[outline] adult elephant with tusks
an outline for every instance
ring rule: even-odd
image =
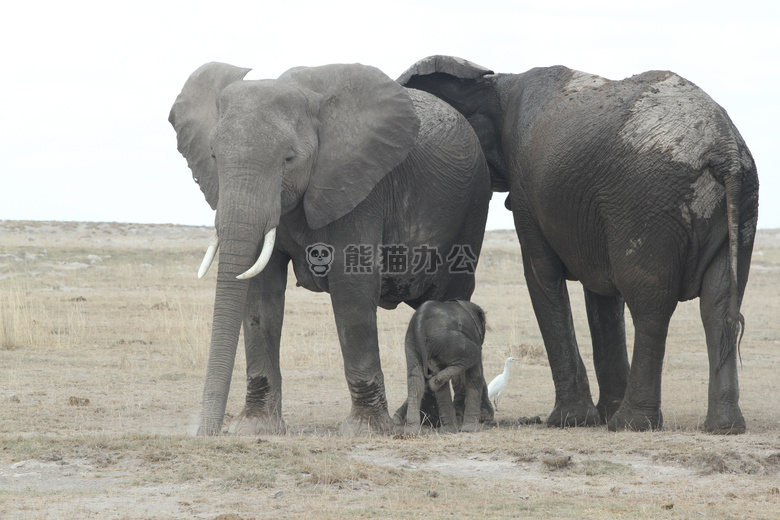
[[[221,432],[240,330],[243,323],[247,364],[247,391],[245,408],[229,427],[231,432],[245,434],[285,432],[279,354],[288,266],[291,262],[299,287],[330,293],[353,408],[342,426],[343,433],[391,432],[392,424],[388,411],[378,349],[376,307],[393,308],[403,301],[414,307],[430,299],[469,298],[474,288],[474,268],[480,251],[491,192],[487,166],[477,138],[469,124],[457,111],[430,94],[406,89],[375,68],[357,64],[293,68],[275,80],[243,80],[249,69],[213,62],[198,68],[187,80],[168,117],[177,133],[178,145],[209,204],[216,210],[216,236],[200,270],[202,275],[220,248],[211,342],[199,434],[212,435]]]
[[[439,96],[465,115],[478,134],[490,167],[494,191],[508,191],[507,207],[513,211],[531,300],[547,351],[555,386],[555,406],[547,421],[552,426],[583,425],[607,422],[609,430],[661,428],[661,373],[669,322],[678,302],[699,297],[709,357],[708,413],[703,428],[714,433],[743,433],[746,425],[738,403],[737,352],[745,322],[739,311],[748,276],[757,219],[758,179],[753,157],[726,112],[698,87],[672,72],[650,71],[617,82],[560,66],[532,69],[520,74],[497,74],[469,61],[447,56],[432,56],[414,64],[398,82]],[[588,381],[577,346],[565,280],[583,283],[600,396],[594,407]],[[628,365],[623,308],[628,305],[635,329],[633,360]]]

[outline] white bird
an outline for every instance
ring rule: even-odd
[[[508,357],[505,363],[503,372],[494,378],[488,385],[488,398],[493,401],[495,410],[497,410],[497,403],[502,391],[507,384],[510,365],[518,359],[512,357]]]

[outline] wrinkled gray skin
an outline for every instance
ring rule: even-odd
[[[414,314],[407,329],[405,343],[408,395],[407,400],[393,416],[396,429],[409,433],[419,433],[421,426],[420,407],[427,388],[435,392],[441,431],[476,431],[479,427],[482,413],[483,393],[487,391],[482,368],[482,347],[485,331],[485,313],[478,305],[464,300],[452,300],[447,302],[427,301]],[[463,392],[463,401],[457,414],[450,390],[450,380],[457,393]]]
[[[445,256],[456,246],[469,246],[476,256],[480,251],[491,192],[487,168],[476,135],[459,113],[432,95],[404,88],[375,68],[359,65],[336,65],[292,69],[275,80],[243,81],[248,69],[212,62],[192,73],[174,104],[169,119],[176,130],[179,148],[216,215],[215,225],[220,247],[212,336],[199,433],[209,436],[221,432],[240,330],[243,323],[247,364],[247,395],[244,409],[231,425],[231,433],[284,433],[279,352],[288,266],[291,262],[299,287],[330,293],[352,402],[351,411],[342,426],[344,434],[391,431],[393,425],[388,413],[376,331],[376,307],[393,308],[403,301],[415,307],[430,299],[469,298],[474,288],[473,273],[450,273]],[[382,243],[406,245],[409,270],[403,274],[381,274],[379,248]],[[306,248],[319,242],[333,247],[333,262],[327,276],[314,276],[306,261]],[[347,273],[346,247],[354,244],[370,247],[370,274]],[[264,270],[252,279],[236,279],[255,263],[267,232],[277,228],[273,252]],[[413,250],[423,245],[438,249],[443,264],[432,272],[412,270]]]
[[[512,210],[521,247],[527,284],[549,358],[556,390],[555,407],[546,422],[555,426],[594,424],[605,420],[611,430],[661,428],[661,375],[668,325],[677,302],[699,297],[710,366],[708,409],[704,430],[719,433],[744,433],[745,422],[738,404],[737,347],[745,323],[739,309],[747,281],[757,218],[758,180],[753,157],[726,112],[694,84],[670,72],[650,71],[618,82],[559,66],[533,69],[521,74],[497,74],[465,60],[438,55],[417,62],[398,81],[435,94],[465,114],[478,134],[489,163],[494,191],[510,191],[506,206]],[[595,408],[576,341],[565,280],[583,283],[600,396]],[[626,353],[624,305],[629,308],[636,332],[631,366]]]

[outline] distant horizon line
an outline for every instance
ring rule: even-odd
[[[104,224],[119,224],[142,225],[177,226],[188,227],[202,227],[213,228],[213,225],[205,224],[185,224],[170,222],[145,222],[131,221],[109,220],[69,220],[47,219],[10,219],[0,218],[0,222],[28,222],[51,223],[81,223]],[[499,228],[486,228],[486,231],[516,231],[511,227],[508,228],[503,227]],[[780,226],[774,227],[759,227],[756,229],[768,231],[776,230],[780,231]]]

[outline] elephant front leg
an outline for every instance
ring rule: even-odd
[[[275,253],[265,270],[251,281],[243,324],[247,366],[247,394],[244,408],[232,422],[228,432],[239,435],[282,434],[286,432],[286,425],[282,417],[282,381],[279,356],[281,332],[283,320],[287,271],[287,260]]]
[[[530,258],[526,252],[530,248],[523,244],[523,257],[526,279],[533,307],[544,341],[555,387],[555,405],[547,420],[548,426],[560,427],[594,425],[599,424],[599,414],[592,400],[586,371],[578,350],[574,329],[566,283],[560,260],[556,256],[540,260]]]
[[[625,305],[622,296],[611,297],[598,295],[584,288],[586,308],[593,348],[594,365],[599,387],[599,399],[596,406],[603,424],[617,411],[624,397],[630,368],[627,355],[624,310]]]
[[[330,284],[331,296],[343,357],[345,374],[352,401],[352,407],[349,415],[342,425],[341,430],[343,435],[364,435],[374,433],[392,433],[393,423],[388,412],[384,381],[380,360],[377,334],[376,315],[378,292],[378,279],[376,284],[350,280],[349,283],[341,283],[332,279]],[[351,275],[354,279],[362,275]]]

